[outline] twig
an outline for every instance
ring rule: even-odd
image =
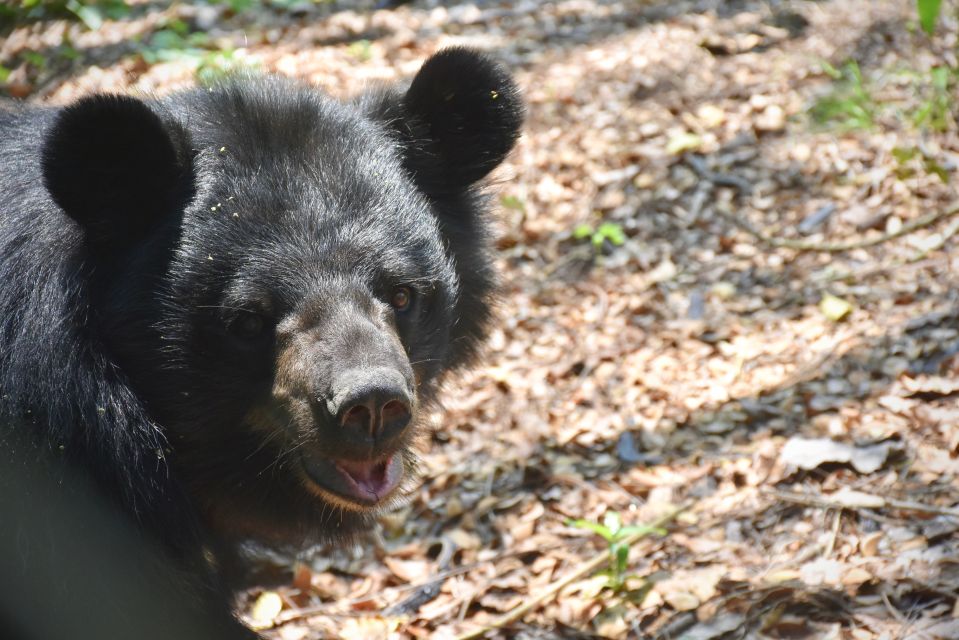
[[[536,549],[528,549],[505,551],[487,559],[474,562],[438,572],[426,580],[413,584],[408,584],[397,587],[393,590],[397,595],[409,592],[415,592],[439,584],[451,577],[467,573],[485,565],[494,564],[499,561],[508,558],[533,553],[542,553],[560,548],[565,545],[556,544],[540,547]],[[353,612],[345,614],[337,614],[332,610],[368,600],[369,596],[321,604],[283,612],[274,619],[272,626],[267,628],[273,628],[317,615],[349,617],[366,617],[370,615],[378,615],[378,612]],[[390,606],[389,610],[405,603],[409,598]]]
[[[827,543],[823,552],[823,556],[828,558],[833,553],[841,524],[843,510],[837,509],[835,512],[833,523]]]
[[[704,159],[695,155],[688,155],[685,159],[688,164],[699,176],[712,185],[719,186],[725,186],[735,188],[740,191],[743,195],[748,195],[752,190],[752,184],[747,180],[731,174],[724,174],[712,171],[708,167]]]
[[[808,240],[794,240],[790,238],[774,238],[765,234],[746,220],[741,219],[720,207],[716,207],[716,212],[750,235],[766,245],[799,251],[817,251],[821,253],[841,253],[878,245],[930,226],[959,214],[959,203],[948,209],[929,213],[903,225],[894,231],[870,238],[845,242],[815,242]],[[696,156],[687,156],[686,161],[701,178],[712,185],[735,187],[744,195],[748,195],[752,189],[752,185],[737,176],[729,176],[711,171],[704,160]],[[930,247],[916,256],[911,261],[920,260],[933,251],[937,250],[959,231],[959,223],[946,229],[939,240]]]
[[[720,215],[748,233],[764,244],[779,248],[788,248],[798,251],[811,252],[840,253],[875,246],[892,240],[930,226],[959,214],[959,203],[947,209],[930,213],[904,224],[898,230],[877,236],[848,242],[826,243],[784,238],[774,238],[763,233],[750,223],[719,207],[715,209]]]
[[[845,242],[833,243],[772,237],[765,234],[750,223],[719,207],[715,209],[719,214],[754,237],[762,243],[770,246],[808,252],[838,253],[875,246],[908,234],[959,214],[959,204],[954,204],[951,208],[927,214],[905,224],[895,231],[883,234],[875,237]],[[703,179],[713,185],[734,187],[747,196],[753,186],[745,180],[736,176],[722,174],[711,171],[702,158],[691,155],[686,157],[686,162]],[[941,239],[912,260],[920,260],[930,252],[939,249],[950,237],[959,231],[959,225],[953,225],[943,232]]]
[[[944,229],[937,240],[929,246],[924,248],[909,259],[910,264],[924,259],[929,253],[941,249],[949,239],[959,231],[959,218]]]
[[[905,633],[914,625],[914,621],[909,619],[896,608],[889,599],[887,594],[883,591],[881,598],[885,606],[894,619],[902,625],[899,631],[901,635],[897,635],[897,637],[906,637]],[[922,630],[917,629],[919,636],[923,640],[933,640],[933,638]]]
[[[959,508],[949,507],[941,507],[913,501],[907,501],[881,497],[871,494],[860,494],[868,500],[868,504],[857,504],[848,500],[836,499],[827,496],[785,492],[770,490],[763,491],[783,501],[823,508],[844,509],[872,509],[889,508],[954,517],[959,519]]]
[[[825,349],[810,361],[802,364],[783,381],[772,387],[760,390],[760,394],[768,394],[787,389],[808,381],[822,372],[825,366],[841,356],[840,349],[854,337],[850,331],[844,331]]]
[[[458,636],[455,640],[474,640],[483,636],[489,632],[502,628],[520,620],[523,616],[537,608],[554,597],[565,587],[583,577],[594,572],[609,560],[609,551],[603,551],[580,565],[572,572],[560,580],[554,583],[541,593],[492,621],[487,625]],[[621,543],[630,546],[649,534],[651,530],[662,527],[674,520],[678,515],[692,507],[693,502],[689,501],[657,519],[648,525],[648,530],[644,530],[624,539]]]
[[[900,274],[942,264],[949,256],[922,259],[922,254],[918,254],[907,260],[895,260],[888,263],[866,267],[853,271],[839,272],[822,279],[824,283],[839,281],[849,281],[862,282],[867,279],[875,276],[895,272]],[[959,227],[959,218],[955,221]]]

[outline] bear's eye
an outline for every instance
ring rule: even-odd
[[[397,311],[405,311],[410,307],[412,300],[412,290],[407,287],[397,287],[393,292],[390,301],[391,306]]]
[[[238,337],[245,339],[254,339],[262,336],[266,328],[267,324],[265,319],[262,315],[252,312],[242,312],[229,323],[229,330]]]

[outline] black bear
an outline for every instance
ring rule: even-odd
[[[488,233],[489,202],[481,180],[508,155],[519,134],[524,109],[510,73],[480,52],[454,47],[429,58],[407,88],[379,88],[344,104],[284,78],[244,76],[158,100],[96,94],[61,109],[0,105],[0,466],[0,499],[31,495],[36,460],[57,485],[94,486],[148,537],[157,539],[200,602],[219,601],[223,571],[236,544],[250,538],[285,544],[348,536],[401,494],[416,465],[410,444],[444,373],[469,362],[488,324],[490,299],[495,283]],[[0,529],[8,540],[18,524],[4,520],[0,503]]]

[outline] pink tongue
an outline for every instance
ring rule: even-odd
[[[376,494],[378,489],[382,487],[385,481],[387,462],[382,462],[376,463],[341,460],[337,462],[337,466],[348,475],[356,484],[361,489],[372,494]]]

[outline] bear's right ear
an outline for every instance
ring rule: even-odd
[[[193,195],[192,161],[186,132],[177,125],[166,123],[143,102],[135,98],[113,95],[95,95],[80,100],[60,111],[44,138],[41,160],[44,184],[56,203],[85,230],[87,243],[98,248],[115,248],[144,237],[160,219],[184,206]]]

